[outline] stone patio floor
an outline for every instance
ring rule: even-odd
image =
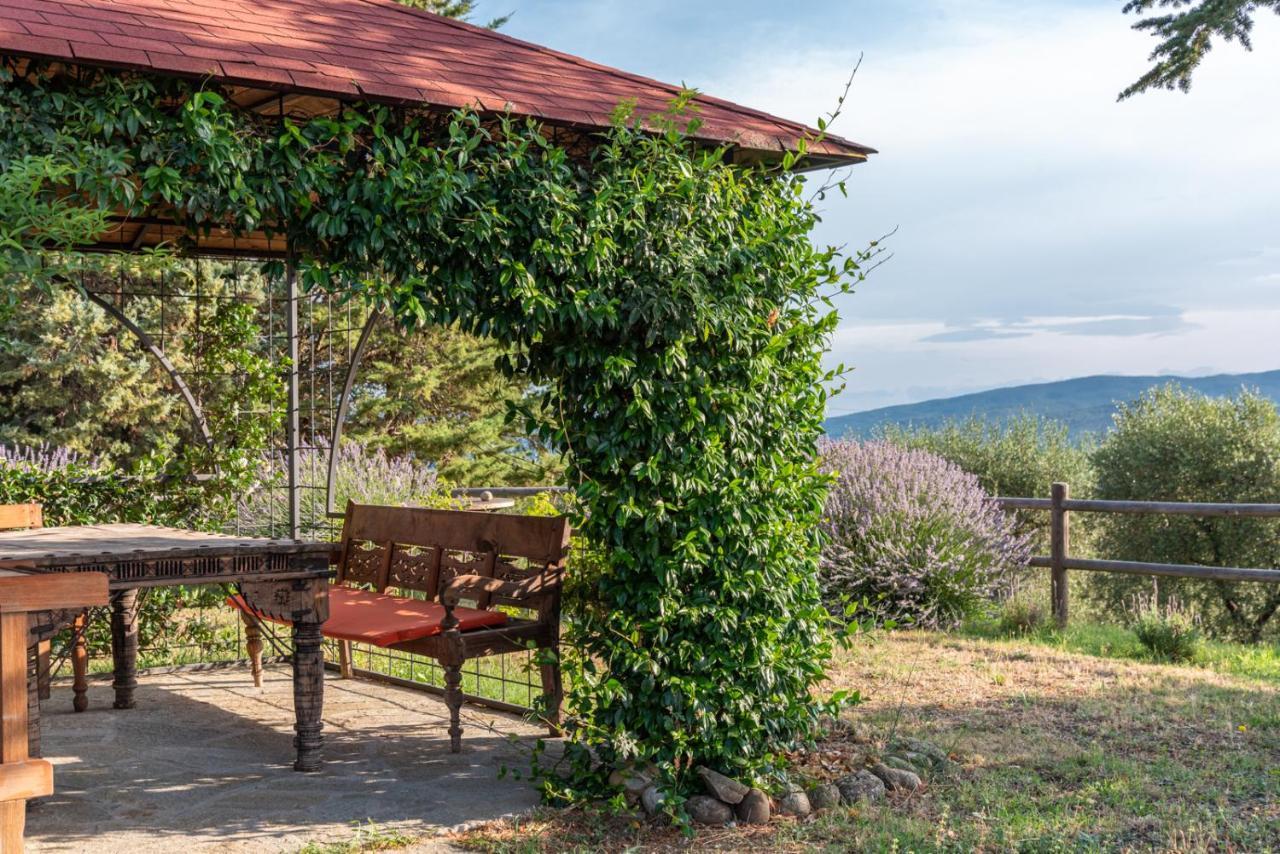
[[[463,752],[449,753],[446,707],[436,695],[364,680],[329,678],[325,687],[325,769],[316,775],[293,772],[291,675],[287,666],[268,668],[261,692],[253,687],[248,671],[240,668],[144,675],[139,681],[136,710],[112,711],[109,681],[91,682],[89,711],[72,713],[70,687],[56,683],[51,698],[42,704],[43,753],[55,766],[55,795],[31,805],[26,828],[29,852],[295,852],[308,843],[351,840],[354,823],[369,821],[423,840],[413,851],[438,849],[430,838],[449,828],[526,811],[537,804],[537,795],[526,783],[498,777],[502,766],[525,770],[534,740],[545,732],[518,718],[464,705]]]

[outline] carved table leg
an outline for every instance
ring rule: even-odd
[[[86,638],[88,616],[86,611],[75,618],[72,629],[72,648],[71,657],[73,672],[73,709],[77,712],[84,712],[88,709],[87,689],[88,659],[87,636]]]
[[[244,602],[257,614],[265,618],[291,622],[293,629],[293,683],[296,721],[294,744],[296,751],[295,770],[306,772],[319,771],[321,766],[324,665],[321,625],[328,617],[328,582],[323,576],[285,581],[243,581],[239,586]]]
[[[138,621],[138,589],[118,591],[111,596],[112,609],[111,626],[114,670],[113,688],[115,692],[114,709],[129,709],[135,706],[134,694],[137,684]]]
[[[322,719],[324,680],[324,666],[321,627],[319,623],[294,621],[293,626],[293,681],[296,721],[295,725],[296,771],[311,772],[320,770],[322,762]]]

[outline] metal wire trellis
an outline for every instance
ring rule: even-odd
[[[362,343],[377,320],[365,306],[327,293],[299,293],[295,276],[268,277],[261,263],[248,259],[218,260],[204,258],[160,266],[158,273],[130,273],[123,265],[115,275],[80,274],[79,285],[86,295],[124,325],[168,374],[174,391],[182,396],[191,415],[193,441],[214,442],[205,409],[233,394],[239,379],[233,367],[208,358],[215,318],[225,306],[235,303],[251,305],[261,334],[253,346],[286,389],[283,404],[237,405],[233,418],[266,420],[275,423],[256,486],[239,499],[236,516],[227,525],[236,534],[334,540],[340,524],[334,517],[333,466]],[[464,690],[475,699],[503,709],[527,708],[539,689],[529,652],[475,661],[464,673]],[[229,611],[210,606],[183,618],[208,623],[197,639],[141,651],[143,665],[243,659],[246,655],[240,624]],[[443,673],[432,659],[356,645],[357,674],[431,690],[443,684]]]

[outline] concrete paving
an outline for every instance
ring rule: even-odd
[[[263,690],[254,689],[247,670],[187,671],[141,677],[135,710],[112,711],[109,683],[91,683],[89,712],[73,714],[69,686],[55,686],[51,700],[43,702],[44,754],[55,766],[55,794],[29,808],[27,840],[30,852],[294,852],[307,843],[351,840],[354,823],[370,821],[423,840],[425,851],[441,829],[526,811],[538,803],[536,793],[525,783],[498,777],[501,767],[528,768],[528,751],[542,731],[517,718],[464,706],[464,748],[460,755],[448,752],[447,711],[437,696],[359,679],[328,679],[325,688],[325,770],[315,775],[292,771],[292,699],[290,673],[287,666],[268,668]]]

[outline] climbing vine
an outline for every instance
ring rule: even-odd
[[[572,156],[534,122],[351,103],[334,116],[276,120],[238,112],[218,88],[117,73],[37,71],[22,78],[6,75],[0,94],[0,161],[47,155],[71,166],[70,184],[86,206],[138,216],[165,213],[185,223],[192,234],[216,225],[243,232],[260,228],[287,239],[303,285],[378,304],[407,326],[449,322],[507,344],[502,370],[526,378],[539,392],[509,416],[564,454],[581,536],[593,545],[591,561],[582,561],[567,634],[577,677],[571,699],[573,788],[599,781],[621,762],[653,762],[679,782],[694,762],[749,776],[767,770],[779,750],[807,738],[822,707],[812,698],[831,650],[817,587],[818,526],[827,484],[814,459],[826,400],[838,377],[821,363],[837,319],[826,297],[856,281],[867,256],[814,247],[807,237],[818,218],[788,157],[779,168],[729,166],[724,151],[694,143],[687,95],[666,116],[646,118],[645,131],[624,106],[588,155]]]

